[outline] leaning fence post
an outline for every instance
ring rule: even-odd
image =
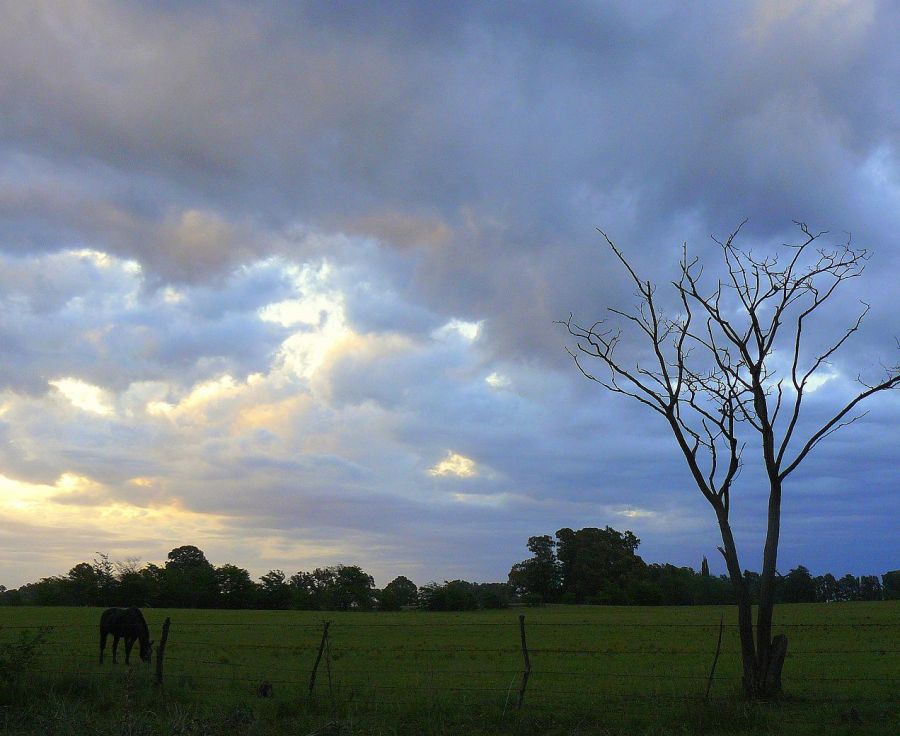
[[[720,653],[723,632],[724,624],[724,615],[723,613],[720,619],[720,624],[715,654],[712,664],[708,680],[704,701],[708,701],[710,691],[712,684],[717,663]]]
[[[531,665],[526,641],[525,628],[525,615],[520,613],[519,618],[521,645],[524,662],[524,666],[517,704],[517,709],[521,709],[523,702],[526,689],[531,670]]]
[[[320,663],[324,651],[328,641],[328,631],[330,623],[329,621],[323,621],[323,632],[318,653],[311,672],[308,691],[309,697],[311,699],[313,695],[315,684],[317,669]]]
[[[160,642],[157,648],[156,659],[156,664],[155,683],[160,687],[163,683],[163,667],[165,650],[170,626],[170,618],[167,616],[163,624]]]

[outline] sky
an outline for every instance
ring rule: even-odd
[[[900,270],[900,6],[889,1],[627,2],[110,2],[94,0],[0,3],[0,583],[10,587],[64,571],[97,552],[159,564],[176,545],[199,545],[213,564],[236,563],[258,574],[359,563],[381,586],[401,573],[414,580],[505,580],[511,564],[525,558],[527,537],[588,525],[634,531],[644,560],[724,570],[715,520],[659,416],[582,378],[565,350],[574,343],[558,320],[594,321],[636,303],[635,291],[596,229],[607,232],[664,300],[684,242],[712,278],[721,268],[716,243],[745,219],[741,246],[765,254],[800,239],[795,220],[825,231],[826,246],[851,241],[873,254],[866,270],[807,331],[812,351],[869,303],[867,319],[810,392],[804,432],[898,360],[897,275]],[[900,391],[870,401],[868,415],[815,450],[785,486],[779,568],[870,574],[900,567],[897,535]],[[732,504],[732,520],[744,568],[760,569],[767,491],[749,449]]]

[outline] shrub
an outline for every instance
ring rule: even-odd
[[[36,631],[26,630],[21,632],[17,641],[0,643],[0,680],[8,684],[18,681],[21,677],[35,662],[46,639],[52,628],[48,627],[40,627]]]

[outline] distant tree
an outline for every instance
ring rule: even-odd
[[[249,572],[245,569],[232,564],[225,564],[215,568],[215,575],[218,601],[221,607],[229,609],[246,609],[255,607],[257,603],[257,587],[251,578]]]
[[[117,584],[115,564],[110,559],[108,553],[96,552],[94,556],[92,565],[96,576],[98,591],[98,595],[97,600],[100,605],[112,605],[115,601]]]
[[[90,606],[102,605],[100,588],[97,574],[95,568],[89,563],[83,562],[76,565],[67,573],[65,581],[60,583],[67,591],[66,597],[71,605]]]
[[[410,580],[404,576],[398,576],[385,586],[378,597],[379,605],[379,610],[398,610],[404,606],[415,605],[417,601],[418,589],[416,585]]]
[[[699,605],[721,605],[734,604],[735,600],[733,587],[727,575],[713,576],[700,576],[695,577],[694,584],[694,594],[693,603]]]
[[[855,409],[867,398],[900,385],[900,366],[889,369],[881,380],[867,386],[802,439],[801,408],[818,372],[859,328],[868,306],[824,347],[808,350],[809,323],[842,284],[860,275],[869,255],[848,243],[834,248],[819,247],[820,236],[801,224],[802,242],[786,247],[785,258],[758,256],[737,246],[738,228],[722,243],[723,275],[705,286],[703,266],[684,249],[668,316],[657,296],[656,285],[639,277],[620,250],[606,234],[601,233],[638,291],[639,304],[634,310],[608,309],[620,326],[610,326],[605,319],[577,325],[571,315],[564,324],[577,343],[570,353],[582,374],[607,390],[633,399],[658,415],[671,432],[696,485],[715,513],[722,541],[722,552],[737,598],[744,690],[749,697],[766,697],[780,691],[787,639],[773,640],[772,629],[776,591],[782,493],[788,477],[828,435],[860,418]],[[759,585],[759,604],[754,628],[750,598],[730,523],[731,492],[742,463],[743,450],[751,440],[767,487],[767,527]],[[647,351],[620,350],[626,327],[638,337]],[[647,361],[631,357],[648,354]]]
[[[200,549],[191,545],[185,545],[169,551],[162,582],[162,593],[169,605],[194,608],[203,607],[212,607],[215,603],[217,592],[215,570]]]
[[[848,573],[837,581],[837,586],[838,600],[845,601],[855,601],[860,599],[860,579],[853,575]]]
[[[608,526],[604,529],[586,528],[577,531],[567,528],[560,529],[556,534],[557,541],[556,548],[562,576],[562,599],[569,602],[616,603],[627,603],[626,587],[632,578],[642,576],[645,566],[643,560],[634,553],[641,542],[631,531],[621,533]]]
[[[655,601],[647,601],[647,603],[658,603],[666,605],[690,605],[694,603],[697,594],[696,589],[701,576],[697,575],[690,567],[679,567],[669,564],[652,564],[646,567],[646,579],[658,592],[659,598]],[[643,595],[647,595],[650,589],[645,589]],[[631,602],[638,603],[637,599]]]
[[[882,587],[884,600],[900,600],[900,570],[887,571],[882,576]]]
[[[703,556],[701,564],[701,575],[704,577],[709,577],[710,575],[709,565],[706,556]]]
[[[338,607],[341,610],[347,610],[352,608],[362,610],[371,610],[375,601],[374,592],[375,588],[373,577],[362,570],[359,566],[353,565],[349,566],[339,565],[337,569],[337,575],[336,579]]]
[[[830,602],[838,600],[838,585],[834,575],[829,572],[821,576],[817,576],[814,580],[815,586],[815,600],[818,602]]]
[[[266,609],[286,609],[291,608],[293,597],[290,584],[282,570],[278,569],[270,571],[261,577],[258,587],[258,606]]]
[[[289,583],[291,587],[293,604],[295,608],[306,610],[317,609],[316,590],[316,585],[311,573],[300,571],[290,576]]]
[[[291,577],[290,582],[297,607],[324,610],[347,610],[352,609],[369,610],[373,607],[375,600],[374,579],[358,566],[337,565],[324,568],[318,568],[309,573],[299,572]]]
[[[509,585],[505,583],[474,583],[476,599],[480,609],[502,609],[508,607],[512,596],[512,591]]]
[[[528,592],[540,595],[545,602],[551,602],[558,599],[562,583],[562,579],[560,567],[555,551],[556,544],[550,535],[533,536],[528,539],[527,547],[534,556],[512,566],[508,577],[509,583],[519,596]]]
[[[883,599],[882,588],[878,576],[865,575],[860,577],[859,600],[868,601],[878,601]]]
[[[431,611],[457,611],[474,610],[479,607],[474,585],[470,582],[459,580],[452,580],[439,584],[431,581],[419,589],[418,598],[420,608]]]
[[[783,578],[782,585],[782,600],[788,603],[811,602],[815,602],[816,598],[816,584],[809,570],[805,567],[801,565],[793,569]]]

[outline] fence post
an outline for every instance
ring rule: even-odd
[[[168,616],[163,623],[161,638],[157,648],[156,663],[155,684],[159,686],[163,685],[163,667],[165,650],[170,626],[170,619]]]
[[[521,709],[523,702],[526,689],[531,670],[531,665],[526,641],[525,628],[525,614],[519,614],[519,622],[522,652],[524,661],[524,666],[517,704],[517,709]]]
[[[325,641],[325,659],[327,679],[328,680],[329,696],[332,703],[332,707],[334,707],[334,696],[332,680],[331,665],[330,640],[330,635],[326,630]]]
[[[720,620],[720,624],[717,643],[715,653],[708,680],[704,701],[708,701],[710,691],[712,684],[717,663],[720,653],[724,624],[724,614],[722,614]]]
[[[328,642],[328,631],[330,623],[329,621],[323,621],[323,632],[317,656],[311,672],[308,691],[309,698],[311,699],[313,695],[315,684],[317,670],[323,654]],[[330,664],[329,666],[329,678],[330,676]]]

